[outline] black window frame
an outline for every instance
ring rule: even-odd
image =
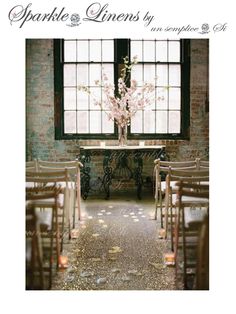
[[[180,133],[145,133],[147,134],[139,133],[130,133],[130,127],[128,127],[128,139],[133,140],[154,140],[156,139],[189,140],[190,114],[190,39],[180,39],[181,49],[180,53],[181,75],[181,128]],[[96,134],[92,133],[88,134],[68,134],[64,133],[64,120],[63,97],[63,45],[64,47],[63,39],[54,39],[54,110],[55,132],[55,140],[73,140],[77,139],[88,140],[93,139],[108,140],[117,139],[118,134],[117,125],[114,126],[114,133],[105,134],[101,133]],[[119,72],[119,68],[123,63],[123,58],[130,55],[130,39],[123,38],[125,39],[114,39],[114,82],[117,82]]]

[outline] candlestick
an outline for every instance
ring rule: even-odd
[[[59,268],[65,269],[63,268],[68,268],[68,257],[66,256],[60,255],[59,258],[58,265],[59,263]]]
[[[161,228],[162,229],[159,229],[158,235],[159,239],[164,239],[166,237],[166,233],[165,229]]]
[[[71,239],[77,239],[79,236],[79,230],[77,229],[72,229],[71,232]]]
[[[165,253],[164,256],[164,263],[168,266],[174,266],[175,264],[175,254],[172,252],[168,253]]]

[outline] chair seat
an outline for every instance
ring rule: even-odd
[[[207,209],[199,209],[185,208],[185,227],[187,228],[191,227],[192,224],[195,224],[202,223],[207,214]]]
[[[182,202],[181,202],[185,207],[190,206],[188,207],[193,207],[208,206],[209,202],[209,199],[207,198],[203,198],[188,196],[183,196],[182,198]],[[178,206],[178,203],[177,194],[173,194],[172,196],[173,204],[175,204],[175,206]]]
[[[37,207],[40,207],[45,208],[50,207],[48,208],[52,207],[55,202],[54,199],[50,198],[49,199],[37,200],[30,202],[33,204]],[[60,194],[58,195],[57,206],[59,207],[63,207],[64,205],[64,194]]]
[[[49,211],[44,211],[36,212],[37,219],[38,223],[42,226],[44,226],[49,230],[53,229],[52,228],[52,212],[51,210]]]
[[[166,181],[161,181],[161,190],[164,191],[166,190]],[[177,181],[171,181],[170,184],[171,187],[174,188],[176,184]]]
[[[70,188],[75,186],[75,182],[71,181],[68,181],[68,187]],[[59,184],[62,188],[66,188],[66,182],[58,182],[58,186]]]
[[[178,189],[178,187],[176,185],[177,181],[170,181],[171,192],[173,195],[177,193]],[[166,190],[166,181],[162,181],[161,184],[161,190],[164,191]],[[209,181],[204,181],[199,183],[202,185],[209,185]]]
[[[37,185],[33,182],[26,182],[25,185],[26,183],[26,188],[33,188]]]

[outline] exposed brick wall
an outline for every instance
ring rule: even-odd
[[[49,39],[35,39],[26,41],[26,156],[27,160],[38,158],[46,160],[73,160],[79,151],[79,141],[75,140],[71,140],[67,141],[63,140],[57,141],[54,138],[54,82],[53,59],[53,40]],[[172,160],[183,160],[192,159],[196,157],[208,158],[209,148],[209,115],[206,111],[206,101],[208,73],[208,40],[199,39],[191,40],[191,85],[190,89],[191,93],[190,98],[190,141],[162,141],[158,140],[146,141],[146,144],[165,144],[168,157]],[[81,141],[80,145],[99,145],[99,141]],[[145,165],[145,169],[150,173],[153,165]],[[97,168],[103,165],[97,161]]]

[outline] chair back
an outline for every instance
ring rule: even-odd
[[[72,204],[70,205],[74,207],[73,210],[73,229],[75,225],[75,213],[76,199],[77,197],[78,218],[80,220],[81,197],[80,176],[80,168],[84,167],[83,166],[82,163],[77,160],[69,161],[62,161],[58,162],[52,161],[48,161],[38,160],[38,167],[39,171],[55,171],[60,170],[67,169],[69,186],[71,190],[70,189],[70,193],[71,195],[73,190],[74,192],[74,196],[69,198]]]
[[[32,160],[34,161],[26,161],[25,168],[26,166],[26,171],[37,171],[38,167],[37,160]]]
[[[26,171],[26,183],[29,182],[37,183],[39,187],[40,186],[44,186],[51,183],[55,185],[60,182],[68,182],[68,173],[67,169],[61,169],[52,171],[52,169],[51,169],[47,171],[46,170],[45,168],[44,171]]]
[[[199,160],[199,169],[208,168],[209,168],[209,161]]]
[[[71,161],[58,162],[50,161],[46,161],[38,160],[38,167],[39,171],[50,171],[50,169],[58,170],[62,170],[66,168],[68,172],[69,177],[71,182],[76,182],[77,178],[78,175],[82,166],[82,164],[78,161],[77,160]]]
[[[170,187],[170,181],[183,181],[199,183],[201,182],[205,182],[209,181],[209,169],[205,168],[207,169],[175,169],[169,168],[168,174],[166,178],[166,188]]]
[[[155,219],[157,219],[157,210],[158,206],[160,208],[161,222],[161,227],[163,227],[162,211],[163,203],[162,205],[163,201],[162,195],[164,194],[165,185],[163,188],[162,183],[163,175],[166,179],[166,176],[169,172],[170,169],[189,170],[194,170],[198,168],[199,159],[197,157],[195,160],[181,161],[163,161],[157,158],[154,162],[154,187],[155,209]]]
[[[202,257],[199,255],[200,261],[198,261],[197,252],[199,249],[201,254],[204,249],[204,254],[206,253],[204,243],[201,242],[204,240],[200,232],[206,218],[209,214],[209,185],[207,182],[207,177],[198,176],[190,177],[183,178],[176,183],[177,189],[177,200],[176,204],[177,208],[177,214],[175,224],[175,243],[174,247],[176,266],[177,271],[182,262],[183,263],[180,268],[183,275],[183,281],[185,289],[189,288],[188,273],[196,274],[196,271],[202,271],[202,264],[197,267],[197,263],[202,263]],[[205,171],[200,170],[201,175]],[[182,256],[180,253],[182,250]]]

